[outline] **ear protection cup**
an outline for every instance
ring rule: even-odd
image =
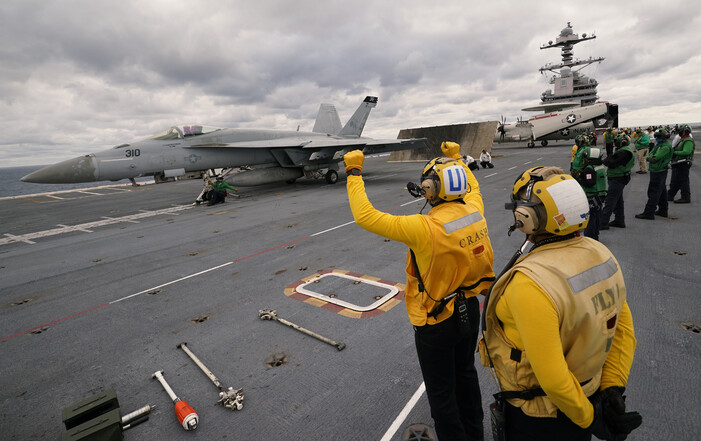
[[[518,206],[513,211],[515,223],[522,225],[518,227],[519,230],[528,235],[533,233],[537,231],[540,225],[537,213],[535,208],[526,206]]]
[[[437,197],[440,191],[439,184],[436,180],[430,178],[426,178],[421,183],[421,188],[423,188],[425,192],[424,195],[426,199],[431,200]]]

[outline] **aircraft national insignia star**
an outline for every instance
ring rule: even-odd
[[[190,155],[185,157],[184,159],[192,164],[193,164],[200,160],[202,157],[198,155],[192,154]]]
[[[569,114],[566,118],[567,122],[570,123],[574,123],[576,120],[576,116],[573,114]]]

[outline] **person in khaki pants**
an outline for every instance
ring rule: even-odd
[[[639,127],[636,131],[637,136],[635,139],[635,146],[637,153],[636,153],[638,164],[640,169],[635,173],[642,174],[647,173],[647,163],[646,158],[649,151],[650,138],[648,134],[642,131]]]

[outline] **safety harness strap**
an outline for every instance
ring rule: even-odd
[[[469,286],[464,287],[460,287],[454,292],[446,296],[440,300],[434,300],[425,289],[417,263],[415,255],[412,249],[410,249],[411,260],[418,283],[419,292],[426,292],[429,298],[439,305],[426,315],[435,319],[444,309],[451,299],[459,295],[464,295],[464,292],[472,290],[484,282],[491,282],[495,281],[495,277],[485,277],[480,279],[476,282]]]
[[[545,391],[540,387],[537,388],[519,391],[502,391],[497,393],[493,395],[497,400],[504,399],[517,399],[530,400],[540,396],[546,396]],[[590,379],[580,383],[580,386],[584,386],[592,380]]]

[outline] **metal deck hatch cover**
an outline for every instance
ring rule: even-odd
[[[315,277],[296,287],[296,291],[302,294],[345,308],[361,312],[371,311],[382,305],[397,295],[399,289],[395,286],[376,281],[337,272],[330,272]],[[312,290],[310,285],[321,282],[325,277],[338,277],[350,280],[359,284],[366,284],[387,290],[387,293],[371,304],[366,306],[359,306],[349,302],[340,299],[336,296],[322,294]]]

